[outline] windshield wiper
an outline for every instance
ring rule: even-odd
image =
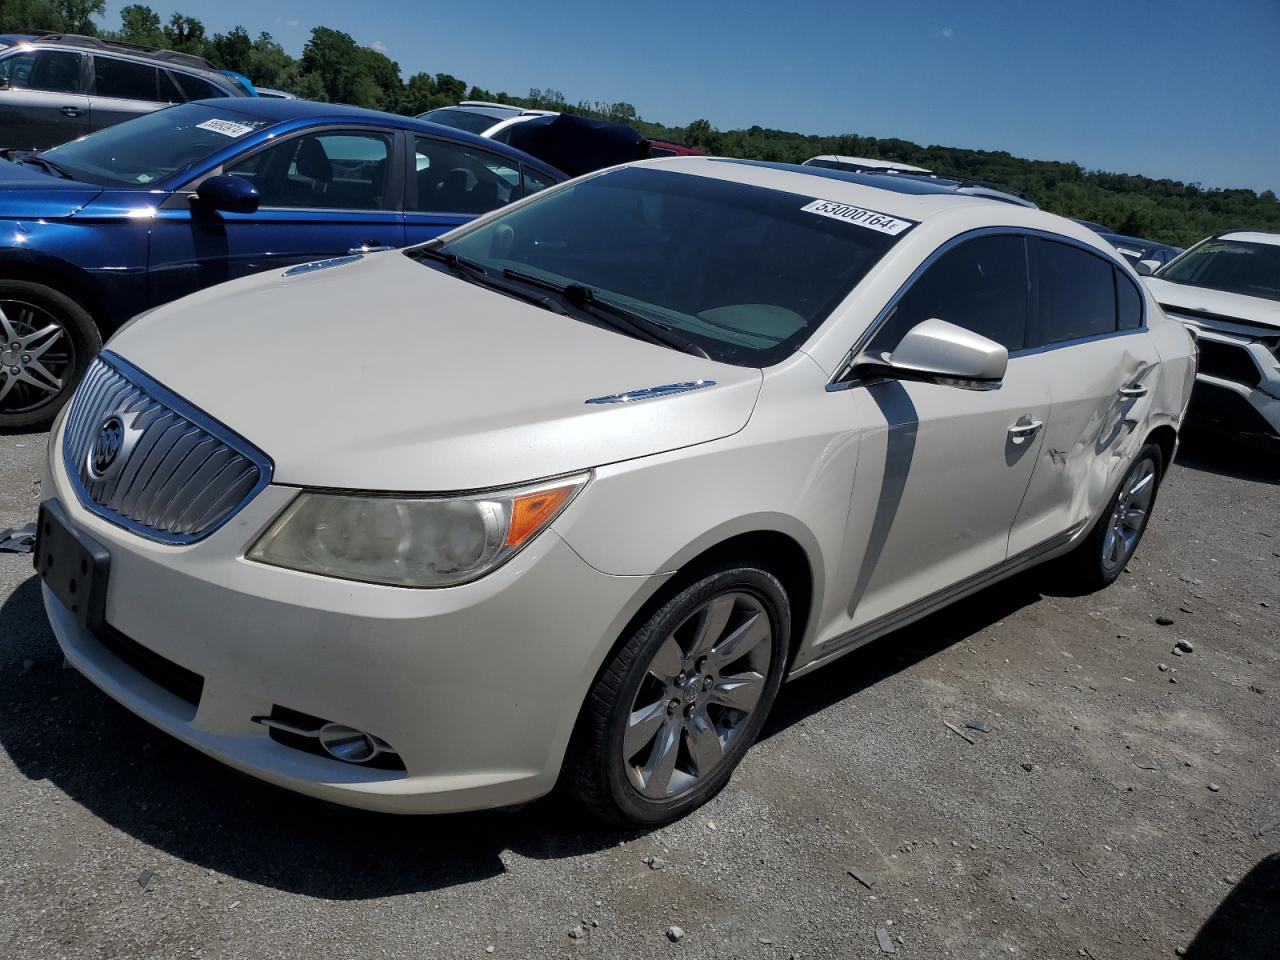
[[[408,249],[405,254],[416,260],[430,260],[444,265],[460,278],[494,290],[564,316],[568,311],[551,298],[533,293],[516,284],[507,282],[491,274],[479,263],[452,253],[446,253],[432,247],[421,247]]]
[[[551,291],[561,296],[572,306],[605,321],[615,328],[640,338],[707,359],[711,358],[701,347],[675,333],[671,327],[647,315],[599,297],[591,287],[577,283],[562,284],[506,267],[502,275],[511,280]]]
[[[64,179],[74,179],[71,174],[59,165],[40,156],[29,156],[16,161],[20,164],[35,164],[41,166],[50,172]]]

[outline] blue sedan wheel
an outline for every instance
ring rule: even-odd
[[[101,346],[101,337],[93,320],[80,304],[63,294],[44,285],[22,281],[0,280],[0,431],[46,428],[67,400],[91,358]]]

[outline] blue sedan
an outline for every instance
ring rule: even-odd
[[[167,108],[35,155],[15,154],[0,162],[0,429],[37,428],[50,423],[107,335],[135,313],[209,286],[252,273],[339,255],[397,247],[428,240],[485,212],[566,179],[562,172],[505,145],[430,123],[367,110],[301,101],[247,98],[195,102]]]

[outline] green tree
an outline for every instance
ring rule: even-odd
[[[127,42],[149,47],[167,47],[167,38],[162,29],[159,15],[149,7],[141,4],[130,4],[121,10],[121,29],[113,34],[114,38]]]
[[[166,40],[166,46],[172,49],[203,56],[205,50],[205,28],[200,20],[175,12],[163,30]]]
[[[206,54],[213,63],[220,68],[234,71],[251,76],[251,56],[253,49],[253,40],[243,27],[237,26],[224,34],[215,34],[206,45]]]

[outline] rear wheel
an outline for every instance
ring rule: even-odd
[[[1116,579],[1134,554],[1150,519],[1163,470],[1163,455],[1158,445],[1149,442],[1139,452],[1105,510],[1084,542],[1064,558],[1065,571],[1077,587],[1087,591],[1101,589]]]
[[[78,302],[43,284],[13,280],[0,280],[0,431],[47,428],[74,390],[92,358],[101,347],[101,336],[91,316]]]
[[[791,613],[784,588],[772,574],[750,565],[735,564],[699,579],[658,609],[605,664],[589,695],[566,758],[566,780],[573,792],[592,812],[615,823],[654,825],[677,819],[704,803],[722,789],[759,731],[777,694],[786,665]]]

